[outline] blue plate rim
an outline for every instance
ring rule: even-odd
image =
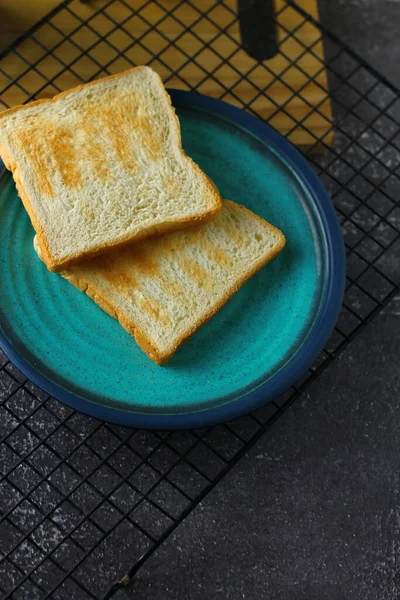
[[[137,413],[100,405],[70,392],[42,375],[15,349],[0,330],[0,346],[12,362],[32,381],[52,396],[71,407],[98,419],[132,427],[147,429],[182,429],[197,428],[231,420],[248,413],[273,400],[283,393],[300,378],[321,352],[334,327],[341,308],[344,294],[346,269],[345,252],[341,229],[331,200],[323,185],[306,160],[283,136],[261,120],[228,103],[191,91],[168,89],[173,105],[179,108],[198,109],[227,119],[269,144],[272,142],[279,153],[293,170],[312,196],[322,224],[327,250],[328,271],[325,296],[318,315],[307,338],[299,351],[280,371],[261,386],[236,400],[213,408],[171,415],[152,413]]]

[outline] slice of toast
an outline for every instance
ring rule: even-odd
[[[100,254],[109,248],[122,246],[136,239],[210,219],[222,207],[219,193],[200,169],[182,150],[179,122],[159,76],[150,67],[137,67],[126,72],[101,79],[62,93],[49,100],[41,100],[0,113],[0,155],[8,169],[12,170],[19,194],[37,233],[37,244],[42,259],[50,270],[56,271],[83,258]]]
[[[145,353],[159,365],[166,363],[181,344],[214,315],[235,292],[256,272],[279,253],[285,245],[284,235],[277,229],[241,205],[225,200],[221,211],[215,219],[208,223],[147,240],[132,247],[114,251],[107,254],[62,270],[61,274],[79,289],[87,293],[99,306],[113,317],[132,335]]]

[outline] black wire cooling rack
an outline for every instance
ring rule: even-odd
[[[285,57],[283,43],[278,44],[279,57],[286,62],[280,73],[270,73],[268,86],[259,86],[256,70],[269,68],[269,61],[254,61],[252,69],[240,73],[233,57],[242,51],[238,37],[230,34],[230,26],[237,21],[233,0],[191,0],[162,2],[139,0],[97,1],[90,16],[85,16],[80,0],[66,0],[0,56],[0,101],[4,108],[13,103],[55,94],[66,86],[134,65],[132,49],[141,50],[141,62],[156,63],[168,85],[170,79],[187,89],[201,89],[206,80],[220,85],[217,94],[258,115],[259,98],[274,108],[267,117],[273,123],[277,115],[287,115],[293,125],[285,129],[288,137],[301,128],[309,137],[305,153],[332,195],[343,229],[347,251],[347,284],[344,306],[337,327],[319,360],[287,394],[259,411],[234,422],[198,431],[165,433],[133,430],[96,421],[62,405],[31,384],[0,351],[0,596],[5,599],[108,599],[129,581],[144,562],[182,520],[291,403],[398,292],[400,280],[396,262],[400,245],[400,180],[399,92],[294,2],[280,0],[274,19],[285,39],[294,42],[298,52]],[[145,40],[147,31],[163,39],[162,50],[179,47],[184,59],[175,68]],[[221,84],[217,73],[221,64],[237,72],[234,85]],[[311,115],[331,120],[320,136],[308,128]],[[141,18],[144,27],[141,39],[130,37],[128,24],[132,18]],[[205,19],[215,32],[205,41],[196,31],[196,25]],[[304,78],[297,87],[291,87],[284,73],[294,69]],[[295,11],[298,24],[291,29],[283,26],[285,11]],[[270,91],[274,85],[284,86],[286,99],[278,104]],[[244,82],[254,86],[252,97],[243,100],[237,86]],[[308,109],[297,120],[290,108],[294,99]],[[214,21],[213,8],[217,5],[226,9],[226,22]],[[220,54],[217,42],[223,35],[232,47],[229,53]],[[207,49],[216,66],[204,68],[199,57]],[[303,91],[312,83],[320,91],[315,103]],[[302,57],[312,55],[318,68],[308,73]],[[177,30],[173,37],[166,34],[162,24],[171,19]],[[186,66],[194,63],[199,72],[197,78],[184,76]],[[178,12],[183,3],[190,9],[191,19],[182,21]],[[127,40],[123,48],[115,41],[114,32],[123,30]],[[318,76],[321,72],[328,73],[330,95]],[[148,21],[148,6],[156,8],[156,20]],[[118,3],[125,15],[117,19],[113,10]],[[178,40],[192,39],[186,51]],[[334,118],[327,117],[326,105],[332,107]],[[300,36],[305,26],[314,36]],[[319,49],[324,39],[325,59]],[[103,60],[105,44],[108,61]]]

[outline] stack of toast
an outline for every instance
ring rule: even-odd
[[[49,100],[41,100],[0,113],[0,155],[7,168],[11,170],[20,196],[36,232],[34,245],[38,255],[50,271],[57,271],[80,290],[85,292],[105,311],[120,322],[149,357],[158,364],[165,364],[181,344],[218,311],[245,281],[280,252],[285,244],[284,234],[244,207],[228,200],[222,200],[216,187],[182,149],[179,122],[160,77],[151,69],[143,66],[72,89]]]

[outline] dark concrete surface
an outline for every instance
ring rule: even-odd
[[[222,599],[397,600],[400,596],[400,389],[400,295],[363,332],[278,422],[217,486],[140,570],[132,584],[115,596],[119,600],[171,600]],[[395,0],[320,0],[321,20],[395,84],[400,85],[400,2]],[[400,282],[400,249],[395,244],[383,259],[382,270],[395,281]]]
[[[115,596],[120,600],[135,598],[146,600],[260,599],[331,600],[397,600],[400,595],[400,406],[400,294],[386,308],[311,387],[205,499],[141,569],[133,585]]]
[[[320,13],[321,21],[333,32],[338,36],[370,64],[395,84],[400,85],[399,61],[400,53],[400,4],[399,0],[319,0]]]

